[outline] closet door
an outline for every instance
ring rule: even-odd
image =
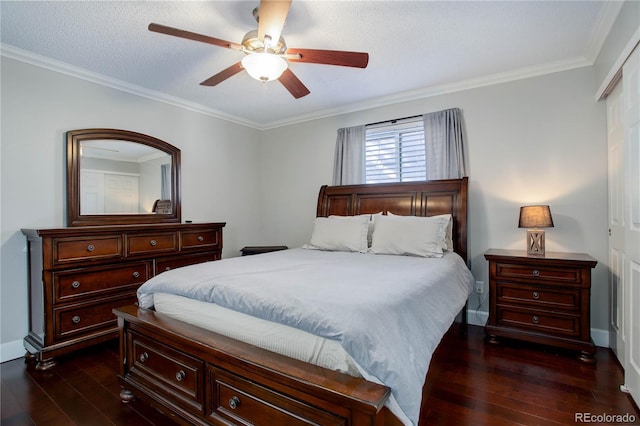
[[[636,46],[634,51],[627,60],[623,68],[623,88],[625,132],[625,161],[624,166],[626,174],[625,185],[627,219],[625,229],[626,272],[625,287],[625,322],[624,326],[626,330],[625,355],[625,385],[634,399],[636,403],[640,405],[640,47]]]
[[[626,336],[626,331],[624,327],[624,308],[625,256],[625,194],[624,141],[625,130],[624,121],[624,107],[622,93],[622,85],[621,81],[607,97],[606,102],[607,106],[608,154],[608,210],[609,232],[609,249],[608,253],[609,265],[609,273],[608,280],[610,296],[610,335],[609,342],[620,363],[624,367],[624,355]]]

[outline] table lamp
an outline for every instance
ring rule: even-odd
[[[520,209],[519,223],[518,228],[529,228],[527,231],[527,254],[532,255],[545,255],[545,231],[537,228],[554,227],[549,205],[534,205],[532,206],[522,206]]]

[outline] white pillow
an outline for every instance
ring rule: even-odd
[[[382,216],[384,212],[378,212],[380,213],[376,213],[369,215],[370,219],[368,223],[368,230],[367,239],[368,247],[371,247],[372,242],[372,238],[375,224],[376,217],[378,216]]]
[[[361,215],[357,216],[341,216],[319,217],[314,220],[314,227],[309,248],[313,248],[323,250],[356,252],[366,253],[368,249],[367,239],[368,225],[370,215]]]
[[[395,215],[389,211],[388,215],[393,217],[406,218],[406,220],[415,220],[434,221],[438,223],[441,228],[441,233],[442,239],[441,244],[443,251],[454,251],[454,246],[452,238],[452,230],[453,222],[451,214],[447,214],[432,216],[425,217],[419,216],[405,216]]]

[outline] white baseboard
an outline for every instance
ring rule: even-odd
[[[480,326],[484,327],[488,319],[488,312],[483,311],[479,311],[468,309],[467,312],[468,320],[468,324],[473,325]],[[593,341],[596,346],[600,347],[609,348],[609,331],[607,330],[596,329],[592,328],[591,331],[591,336]]]
[[[18,340],[0,344],[0,362],[4,362],[24,357],[26,352],[23,343],[22,339]]]

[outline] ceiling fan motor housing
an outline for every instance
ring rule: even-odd
[[[255,52],[261,52],[277,54],[284,54],[287,49],[286,43],[283,37],[281,36],[278,41],[275,45],[271,42],[265,50],[265,45],[264,41],[258,38],[258,29],[246,33],[241,43],[245,49],[245,53],[248,54]]]

